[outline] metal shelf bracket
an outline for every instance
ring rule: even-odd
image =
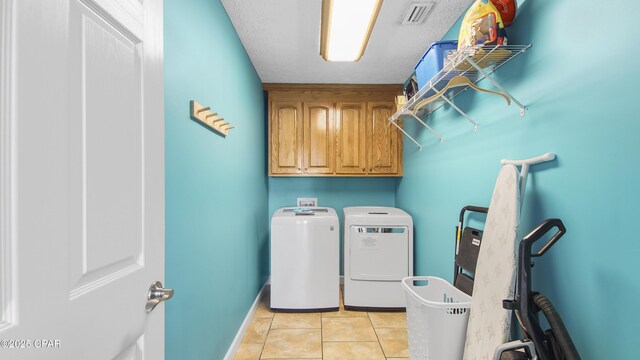
[[[395,123],[395,119],[389,119],[389,122],[399,129],[399,130],[413,142],[418,146],[420,151],[422,150],[422,145],[405,131],[404,129],[397,124]]]
[[[463,111],[454,104],[451,100],[447,98],[446,94],[443,94],[439,96],[441,98],[446,102],[453,108],[462,116],[469,122],[470,122],[473,127],[474,132],[477,132],[478,127],[476,122],[475,122]],[[430,82],[429,84],[430,88],[435,92],[439,92],[436,90]],[[442,144],[442,139],[441,142]]]
[[[428,125],[421,119],[414,114],[412,113],[410,113],[406,115],[408,115],[412,117],[416,120],[426,128],[437,138],[438,138],[439,142],[442,143],[444,142],[444,139],[442,135],[438,132]]]
[[[494,79],[483,69],[474,61],[467,55],[464,59],[477,70],[483,77],[487,79],[497,88],[502,92],[508,96],[515,104],[517,104],[520,109],[520,116],[522,117],[525,115],[526,107],[520,102],[510,93]]]

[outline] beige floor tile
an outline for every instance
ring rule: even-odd
[[[262,343],[242,343],[239,347],[237,352],[233,360],[259,360],[263,345]]]
[[[405,312],[369,312],[368,314],[374,328],[407,328],[407,320]]]
[[[336,317],[366,317],[368,312],[362,311],[357,311],[345,310],[343,300],[342,289],[341,287],[339,306],[339,311],[323,312],[322,315],[323,318]]]
[[[270,294],[269,292],[265,292],[262,299],[257,308],[254,317],[257,318],[268,317],[270,318],[274,316],[274,314],[270,309]]]
[[[377,341],[371,342],[323,342],[323,360],[385,360],[385,357],[380,345]]]
[[[234,359],[238,360],[277,359],[297,360],[346,359],[352,360],[365,359],[369,360],[382,359],[408,360],[406,313],[393,313],[354,311],[344,310],[342,295],[340,299],[340,310],[336,312],[310,313],[273,313],[269,306],[270,295],[267,289]]]
[[[317,329],[321,328],[321,313],[275,313],[271,326],[271,329]]]
[[[357,317],[353,318],[322,318],[322,331],[323,341],[375,341],[378,340],[368,317]]]
[[[363,311],[356,311],[346,310],[344,309],[344,305],[341,303],[338,311],[324,312],[322,313],[322,317],[325,318],[335,318],[356,317],[368,317],[367,312]]]
[[[386,357],[408,357],[408,342],[407,329],[395,328],[376,328],[375,331]]]
[[[259,306],[256,310],[254,317],[259,318],[271,318],[275,315],[274,314],[268,307],[263,307]]]
[[[264,343],[271,324],[272,318],[261,318],[255,317],[250,324],[244,337],[243,340],[244,343]]]
[[[320,329],[274,329],[269,332],[265,345],[262,352],[261,359],[284,359],[298,358],[305,359],[322,357],[322,341]]]

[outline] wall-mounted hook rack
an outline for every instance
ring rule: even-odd
[[[218,117],[218,112],[210,112],[210,107],[206,107],[200,104],[194,100],[190,100],[190,117],[195,120],[203,124],[225,137],[228,135],[228,130],[235,128],[234,126],[230,126],[230,123],[224,122],[224,117]]]

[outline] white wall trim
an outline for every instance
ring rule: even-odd
[[[15,178],[15,86],[15,25],[16,7],[15,0],[9,0],[0,2],[0,143],[0,332],[14,325],[17,320],[15,295],[16,297],[15,265],[15,210],[14,187],[16,183]]]
[[[238,350],[244,336],[254,316],[262,298],[265,293],[266,286],[270,284],[270,278],[268,278],[263,285],[261,289],[257,295],[254,301],[238,331],[225,356],[223,360],[233,360],[235,355]]]

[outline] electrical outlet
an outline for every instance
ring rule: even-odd
[[[297,198],[297,206],[300,207],[317,207],[317,198]]]

